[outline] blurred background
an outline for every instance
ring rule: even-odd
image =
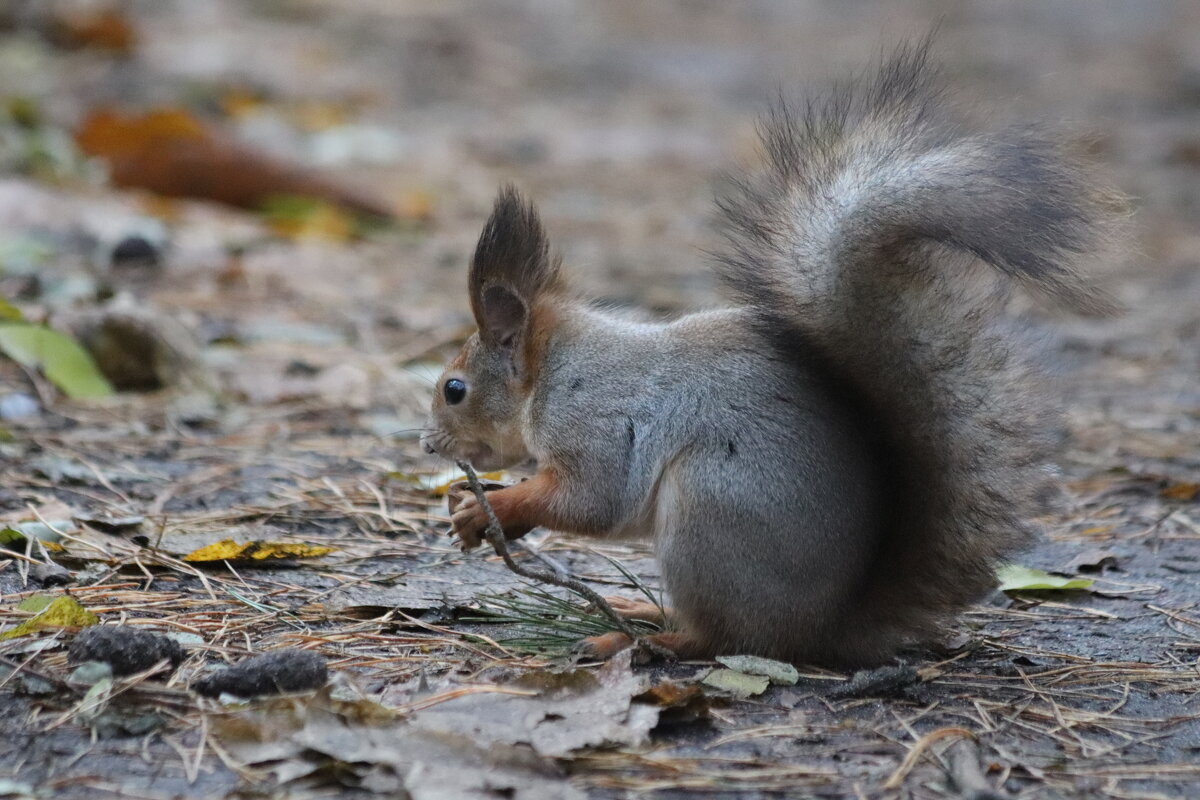
[[[754,117],[778,91],[794,95],[862,70],[896,43],[939,29],[935,48],[955,93],[984,121],[1039,120],[1054,123],[1136,201],[1133,257],[1097,267],[1134,312],[1121,322],[1075,329],[1077,348],[1126,359],[1096,372],[1138,388],[1154,376],[1190,394],[1197,330],[1200,195],[1200,4],[1192,2],[1004,1],[671,0],[430,2],[399,0],[6,0],[0,7],[0,289],[11,324],[50,327],[85,345],[116,390],[143,391],[179,385],[263,405],[311,401],[363,413],[350,424],[386,431],[418,424],[427,391],[422,375],[470,330],[464,287],[467,259],[498,184],[512,180],[538,201],[569,271],[589,293],[606,300],[670,313],[716,302],[703,251],[714,248],[712,195],[724,172],[755,160]],[[59,391],[82,396],[102,389],[72,386],[2,363],[0,386],[28,397],[15,411],[30,411]]]

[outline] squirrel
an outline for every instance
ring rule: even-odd
[[[486,495],[508,539],[540,526],[582,536],[650,538],[671,604],[665,618],[650,604],[611,599],[622,616],[666,623],[649,641],[686,659],[743,652],[800,663],[865,666],[886,660],[906,645],[934,639],[954,614],[996,587],[996,564],[1032,543],[1049,473],[1044,466],[1052,406],[1040,391],[1036,360],[1025,354],[1002,309],[1014,285],[1082,313],[1110,313],[1116,304],[1082,277],[1077,264],[1102,249],[1121,202],[1050,138],[1024,126],[980,135],[960,127],[925,42],[901,46],[872,72],[804,104],[802,113],[778,100],[760,123],[764,168],[736,180],[718,201],[726,244],[714,260],[735,304],[662,322],[642,322],[587,304],[569,290],[535,207],[510,186],[502,188],[469,264],[470,304],[478,329],[441,375],[423,448],[491,471],[536,459],[534,477]],[[488,518],[474,497],[460,492],[451,499],[452,529],[467,550],[480,543]],[[604,658],[632,644],[622,632],[587,639],[585,650]]]

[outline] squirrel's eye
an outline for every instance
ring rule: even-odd
[[[446,381],[443,388],[444,397],[447,403],[452,405],[457,404],[463,400],[467,391],[467,387],[464,381],[454,378]]]

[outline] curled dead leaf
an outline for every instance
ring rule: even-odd
[[[637,702],[650,704],[660,708],[659,727],[692,723],[707,718],[709,714],[709,699],[700,685],[692,684],[684,684],[671,681],[662,681],[633,698]]]

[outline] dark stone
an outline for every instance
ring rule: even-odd
[[[74,577],[70,571],[58,564],[51,562],[49,563],[41,563],[31,566],[29,573],[31,577],[45,587],[62,586],[75,581]]]
[[[111,253],[111,263],[115,266],[158,266],[161,261],[161,255],[159,249],[146,238],[139,235],[130,235],[118,242]]]

